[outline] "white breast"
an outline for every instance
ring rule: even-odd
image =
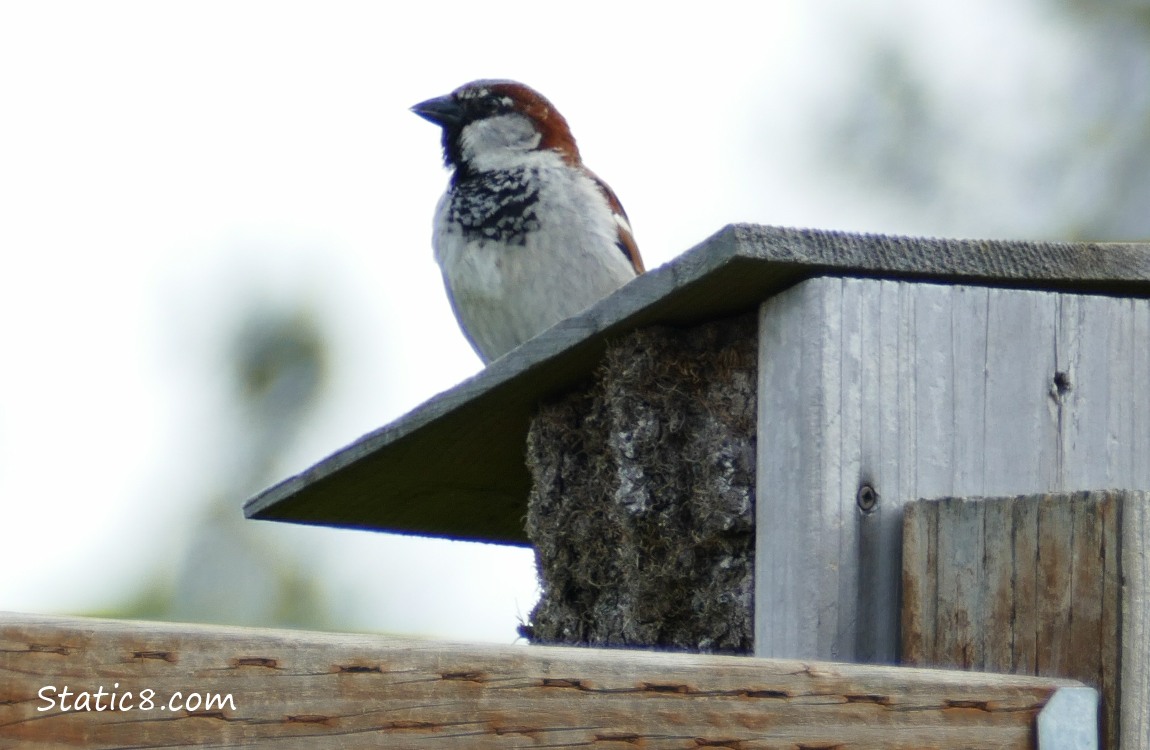
[[[554,154],[536,152],[539,156],[556,157],[539,165],[539,201],[535,209],[540,228],[527,234],[522,245],[464,237],[460,228],[447,222],[447,194],[437,209],[433,242],[451,302],[463,330],[480,356],[488,363],[564,319],[582,311],[633,278],[636,272],[617,244],[617,226],[611,210],[599,188],[581,172],[562,164]]]

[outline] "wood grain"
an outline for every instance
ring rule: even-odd
[[[1150,493],[1141,493],[1141,502],[1128,502],[1123,504],[1121,516],[1121,571],[1123,602],[1121,610],[1121,662],[1118,669],[1119,681],[1117,688],[1121,705],[1120,747],[1124,750],[1147,750],[1150,746],[1150,635],[1150,522]]]
[[[550,747],[649,748],[1033,748],[1035,716],[1057,688],[1078,683],[1056,679],[746,658],[564,648],[463,645],[394,638],[2,614],[0,618],[0,746],[28,748],[215,747],[335,748],[416,747],[475,748]],[[88,712],[39,711],[43,686],[79,692],[104,688],[122,695],[153,689],[160,704],[175,691],[230,694],[235,706],[197,711],[127,710]]]
[[[970,286],[822,277],[805,281],[766,301],[760,309],[756,626],[757,656],[861,660],[892,664],[897,658],[902,508],[923,497],[1013,495],[1110,487],[1150,488],[1150,360],[1150,301]],[[1077,632],[1061,607],[1076,586],[1049,566],[1068,563],[1065,537],[1033,535],[1021,541],[1044,547],[1024,556],[1015,592],[1000,592],[994,604],[1003,612],[1019,597],[1044,602],[1048,610],[1016,610],[1035,621],[1012,642],[993,641],[998,661],[1038,661],[1037,669],[1060,669],[1077,648],[1037,650],[1033,638],[1044,630]],[[954,576],[938,580],[940,600],[956,610],[934,614],[951,625],[935,635],[978,655],[986,652],[978,622],[961,619],[978,595],[965,576],[965,561],[979,558],[985,526],[1001,532],[1008,518],[970,518],[971,527],[938,540],[937,560],[957,564]],[[1061,521],[1030,514],[1064,512],[1061,508],[1012,507],[1011,519],[1038,528]],[[880,499],[875,509],[861,513],[855,495],[866,484]],[[1101,563],[1083,568],[1082,579],[1096,575]],[[1080,624],[1101,614],[1083,612]],[[1099,533],[1087,524],[1078,534]]]
[[[951,498],[917,502],[907,507],[904,519],[903,579],[908,596],[903,599],[903,662],[913,665],[968,668],[1075,678],[1100,689],[1102,696],[1102,729],[1109,748],[1150,748],[1150,726],[1146,711],[1150,641],[1147,625],[1149,575],[1146,542],[1150,529],[1145,525],[1150,492],[1099,491],[1009,498]],[[928,558],[920,551],[936,547],[941,551],[937,558]],[[977,638],[963,629],[963,623],[976,623]]]

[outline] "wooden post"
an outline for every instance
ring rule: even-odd
[[[902,505],[921,497],[1003,495],[1110,487],[1150,488],[1150,300],[968,286],[825,277],[805,281],[763,303],[760,315],[760,336],[756,577],[756,655],[893,663],[898,653],[898,587]],[[977,550],[952,547],[946,554],[978,556]]]
[[[911,503],[906,508],[903,564],[902,653],[905,664],[1076,678],[1101,689],[1105,747],[1132,750],[1150,748],[1150,549],[1150,492],[1098,491],[1059,495],[1035,495],[1012,498],[952,498]]]
[[[1078,696],[1079,683],[1060,679],[734,657],[569,648],[451,644],[383,637],[0,614],[0,748],[112,748],[249,747],[317,749],[590,747],[619,750],[637,748],[912,748],[1035,748],[1042,707],[1068,689]],[[1096,732],[1096,715],[1079,710],[1070,723],[1079,731]]]

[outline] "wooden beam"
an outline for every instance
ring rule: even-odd
[[[870,666],[614,650],[454,644],[398,638],[0,614],[0,746],[110,748],[223,746],[305,748],[443,747],[448,748],[575,747],[740,748],[1034,748],[1036,716],[1059,688],[1079,685],[1068,680]],[[116,710],[94,710],[99,689],[103,707],[115,702]],[[226,699],[224,705],[203,703],[207,694]],[[72,710],[80,702],[90,710]]]

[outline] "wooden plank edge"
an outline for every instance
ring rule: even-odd
[[[978,747],[1035,747],[1037,714],[1059,690],[1082,685],[1070,680],[925,669],[638,651],[445,643],[404,638],[0,613],[0,745],[16,740],[23,747],[181,747],[207,744],[352,748],[432,743],[437,747],[513,747],[542,742],[563,745],[756,748],[782,744],[849,748]],[[84,693],[88,711],[65,710],[59,691],[68,686],[75,702]],[[197,695],[197,706],[155,710],[179,692],[181,700]],[[114,710],[93,710],[96,690],[120,706]],[[152,711],[133,704],[145,691],[154,691]],[[211,695],[231,697],[228,703],[202,704]]]
[[[531,371],[541,367],[562,366],[560,360],[578,355],[573,350],[600,335],[620,328],[672,294],[689,293],[691,286],[737,256],[738,245],[724,240],[728,227],[673,261],[646,272],[578,315],[564,320],[484,368],[459,384],[429,399],[394,421],[365,435],[336,451],[316,464],[265,489],[244,502],[244,513],[249,518],[265,518],[276,505],[329,476],[371,456],[383,447],[403,440],[492,392],[508,387]],[[527,400],[534,403],[542,394],[531,393]]]
[[[1121,750],[1147,750],[1150,746],[1150,610],[1150,505],[1150,491],[1126,491],[1122,497],[1120,541],[1122,595],[1120,684],[1119,689]]]

